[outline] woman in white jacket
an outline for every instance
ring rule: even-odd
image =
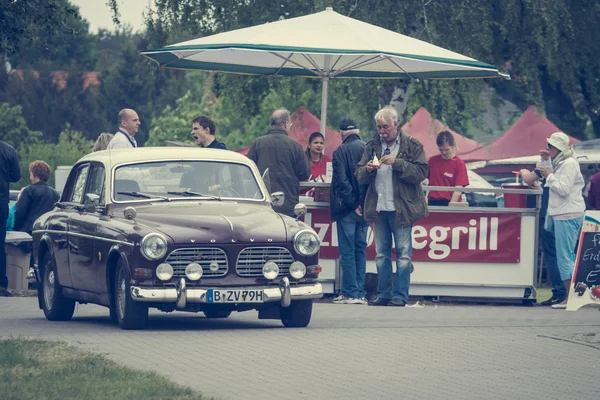
[[[561,132],[555,132],[547,140],[547,146],[552,162],[552,169],[541,167],[536,168],[546,177],[546,185],[550,190],[547,214],[545,225],[545,230],[553,233],[556,240],[556,252],[558,267],[568,295],[576,257],[575,248],[583,220],[586,206],[582,194],[584,186],[584,180],[581,173],[579,163],[574,157],[573,149],[569,145],[569,137]],[[567,298],[562,302],[551,307],[561,309],[566,308]]]

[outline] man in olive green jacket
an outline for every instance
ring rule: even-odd
[[[376,264],[378,272],[378,291],[376,299],[368,303],[372,306],[405,306],[408,298],[412,265],[412,224],[428,214],[426,199],[420,183],[427,177],[428,165],[422,144],[415,139],[401,132],[398,125],[398,117],[396,111],[389,106],[379,111],[375,117],[379,137],[368,142],[356,172],[358,183],[369,184],[364,205],[365,220],[374,222],[376,246]],[[396,279],[393,283],[392,262],[392,235],[396,250]]]

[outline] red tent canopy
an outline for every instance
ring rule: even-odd
[[[457,155],[471,151],[481,146],[481,144],[458,133],[453,131],[441,122],[433,118],[429,112],[425,108],[421,107],[406,124],[402,126],[402,131],[420,141],[423,145],[427,159],[439,153],[438,147],[436,143],[436,139],[439,132],[446,130],[452,133],[455,138],[457,145]]]
[[[546,148],[546,140],[551,134],[561,130],[537,111],[534,106],[529,106],[518,121],[503,134],[498,138],[486,145],[466,154],[462,154],[461,157],[464,161],[484,161],[517,157],[538,155],[540,149]],[[570,137],[570,145],[579,142],[577,139]]]
[[[314,132],[319,132],[320,128],[320,120],[312,114],[304,107],[301,107],[291,115],[292,127],[289,133],[289,137],[300,143],[304,148],[308,148],[308,142],[310,135]],[[324,153],[331,158],[333,152],[342,142],[342,138],[340,132],[331,129],[327,126],[325,137],[325,146]],[[246,147],[237,151],[238,153],[247,154],[249,147]]]

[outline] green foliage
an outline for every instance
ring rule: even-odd
[[[56,167],[62,165],[72,165],[82,157],[90,152],[93,145],[93,141],[84,138],[81,132],[73,131],[68,125],[65,130],[60,133],[58,143],[50,143],[42,141],[28,145],[20,146],[18,150],[19,161],[22,178],[19,182],[12,184],[11,188],[19,189],[30,184],[28,168],[30,162],[37,160],[42,160],[48,163],[51,167],[51,171],[55,171]],[[54,173],[49,180],[49,185],[54,186]]]
[[[600,12],[600,4],[595,0],[570,1],[566,0],[492,0],[485,2],[478,0],[463,0],[450,2],[446,0],[409,0],[400,2],[389,0],[363,0],[359,2],[348,2],[344,0],[323,0],[281,1],[275,6],[266,0],[242,2],[235,0],[155,0],[156,12],[147,19],[148,39],[154,48],[184,40],[319,11],[330,5],[339,13],[426,41],[500,67],[511,73],[512,81],[436,82],[414,83],[408,95],[407,116],[423,105],[436,117],[443,120],[456,130],[476,132],[483,129],[481,92],[484,85],[492,85],[502,97],[515,103],[523,110],[532,104],[543,108],[552,121],[570,134],[582,138],[590,120],[596,136],[600,136],[600,67],[596,57],[600,50],[600,25],[596,20]],[[289,87],[291,94],[283,93],[286,85],[273,84],[270,77],[243,77],[239,80],[217,76],[217,81],[228,83],[215,91],[224,104],[234,92],[238,111],[235,119],[248,121],[262,111],[265,98],[284,102],[289,98],[298,99],[306,91],[303,87]],[[344,80],[341,94],[354,93],[354,109],[372,110],[389,102],[398,82],[368,83]],[[311,112],[318,111],[319,94],[315,89],[316,95],[311,104],[305,104]],[[293,102],[280,104],[292,109]],[[279,98],[273,96],[271,91],[277,91]],[[238,123],[231,133],[240,129]]]
[[[93,38],[88,32],[88,24],[80,16],[77,8],[65,0],[0,0],[0,49],[3,49],[1,56],[9,56],[13,65],[23,68],[38,64],[41,57],[56,68],[65,68],[70,67],[75,63],[89,69],[93,68],[95,61],[93,55]]]
[[[7,142],[17,150],[26,146],[36,144],[41,138],[41,132],[37,131],[33,131],[28,128],[25,120],[22,115],[22,110],[21,106],[12,106],[7,103],[2,103],[0,106],[0,140]]]

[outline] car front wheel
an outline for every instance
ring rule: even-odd
[[[120,259],[118,262],[116,274],[114,294],[114,303],[116,320],[122,329],[130,330],[143,329],[147,327],[148,319],[148,307],[141,303],[134,301],[131,296],[130,281],[130,277],[128,269],[124,262]]]
[[[71,319],[73,315],[75,307],[75,301],[63,297],[59,283],[54,259],[49,252],[44,255],[43,262],[44,268],[42,280],[40,287],[38,288],[44,313],[47,319],[51,321],[66,321]]]
[[[281,321],[285,327],[306,327],[310,322],[312,313],[313,301],[311,300],[301,300],[297,301],[292,301],[289,307],[281,307],[280,310]]]

